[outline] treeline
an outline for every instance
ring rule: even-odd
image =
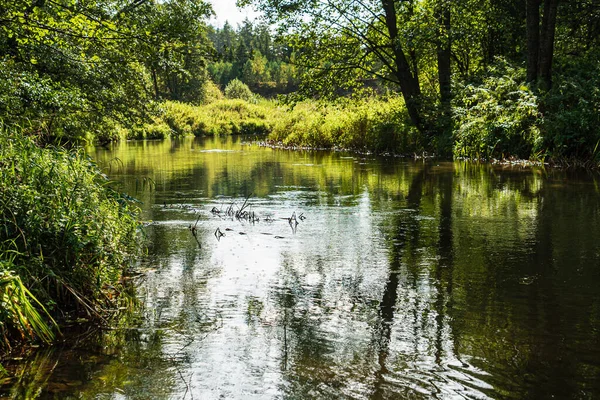
[[[208,36],[212,42],[217,54],[216,60],[208,65],[208,70],[212,80],[224,89],[231,80],[237,79],[248,85],[251,90],[261,95],[269,97],[278,94],[289,93],[297,89],[296,69],[293,63],[293,52],[290,47],[275,39],[270,27],[264,23],[253,23],[247,19],[235,29],[227,22],[220,28],[209,27]]]

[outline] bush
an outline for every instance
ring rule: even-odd
[[[169,125],[164,122],[160,121],[152,124],[147,124],[144,129],[145,134],[144,135],[144,139],[164,139],[172,136],[173,132]]]
[[[205,86],[204,95],[204,99],[203,104],[209,104],[216,101],[223,100],[224,96],[222,92],[216,84],[211,81],[213,80],[207,80]]]
[[[2,285],[18,286],[20,281],[31,293],[22,291],[38,311],[43,311],[42,304],[52,315],[65,316],[77,310],[99,318],[104,310],[115,308],[121,275],[138,248],[137,233],[138,224],[137,211],[126,196],[119,195],[107,186],[107,178],[80,150],[70,151],[59,148],[40,148],[31,140],[16,133],[10,134],[3,129],[0,133],[0,243],[0,257]],[[16,339],[14,331],[20,332],[23,338],[31,337],[27,327],[15,323],[15,313],[6,309],[0,316],[0,333],[7,339]]]
[[[542,140],[540,130],[541,118],[538,108],[538,98],[529,87],[524,84],[524,70],[512,67],[500,59],[497,64],[488,71],[489,75],[479,85],[471,84],[460,87],[454,100],[455,129],[453,133],[454,139],[454,154],[459,157],[482,158],[505,157],[514,156],[527,159],[541,148]]]
[[[258,104],[252,104],[240,99],[221,99],[202,106],[195,106],[183,103],[168,101],[164,102],[154,123],[146,127],[146,131],[161,132],[165,134],[169,131],[171,136],[196,135],[194,136],[235,134],[267,134],[271,129],[272,122],[279,112],[272,102],[264,101]]]
[[[557,158],[576,158],[582,160],[600,161],[600,54],[597,55],[590,55],[586,58],[575,63],[570,62],[565,65],[558,63],[557,68],[561,73],[556,79],[552,88],[543,99],[541,108],[544,112],[544,121],[543,128],[545,132],[544,146],[551,155]]]
[[[244,100],[250,102],[254,101],[254,95],[248,86],[244,83],[238,79],[234,79],[228,83],[224,91],[225,97],[229,99],[239,99]]]

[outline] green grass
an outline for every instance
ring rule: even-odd
[[[279,112],[275,104],[271,102],[265,101],[253,104],[241,99],[223,99],[201,106],[197,106],[176,102],[164,102],[160,108],[159,114],[153,125],[164,124],[170,128],[172,136],[196,135],[194,136],[238,134],[266,134],[271,130],[274,119],[273,114]]]
[[[363,151],[404,153],[422,150],[423,145],[421,136],[410,126],[403,102],[400,98],[371,98],[366,100],[335,103],[305,102],[299,103],[292,107],[281,105],[274,101],[262,100],[255,102],[250,102],[240,99],[220,99],[204,105],[198,106],[169,101],[162,104],[157,115],[152,123],[146,126],[146,136],[173,137],[189,135],[204,136],[238,134],[264,134],[266,140],[274,144],[289,146],[320,148],[340,148]]]
[[[288,146],[293,146],[317,148],[338,148],[362,151],[401,153],[417,151],[422,148],[422,137],[411,127],[405,112],[404,102],[399,98],[374,98],[337,104],[324,104],[305,102],[296,105],[293,110],[282,115],[276,122],[268,140]]]
[[[118,305],[121,276],[129,261],[138,251],[138,225],[137,210],[127,198],[113,191],[106,178],[91,160],[78,150],[39,146],[31,139],[23,137],[20,133],[1,129],[0,134],[0,291],[3,305],[0,315],[0,332],[3,342],[0,346],[5,348],[17,341],[39,339],[46,341],[53,340],[49,330],[54,324],[51,314],[61,320],[83,315],[89,319],[102,319]]]

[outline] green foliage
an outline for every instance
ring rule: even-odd
[[[562,74],[556,80],[551,90],[544,96],[542,107],[544,111],[544,146],[553,157],[560,158],[576,158],[580,160],[591,160],[600,163],[600,55],[592,54],[575,62],[571,61],[560,66]]]
[[[540,130],[541,117],[538,108],[538,98],[524,83],[524,70],[510,66],[500,59],[497,64],[490,68],[487,75],[480,84],[470,84],[462,86],[456,95],[453,111],[455,120],[454,143],[454,154],[459,157],[483,158],[487,159],[513,156],[527,159],[541,148],[542,140]]]
[[[204,85],[207,79],[206,59],[212,52],[212,47],[206,35],[207,29],[203,20],[209,17],[210,11],[208,3],[202,0],[175,0],[160,2],[142,2],[134,13],[130,13],[123,16],[123,20],[133,25],[135,30],[143,34],[143,40],[136,41],[136,56],[140,58],[148,72],[155,99],[167,99],[197,103],[202,102],[204,97]]]
[[[208,65],[208,70],[211,77],[215,82],[224,87],[232,80],[239,79],[248,85],[251,90],[264,96],[288,93],[296,86],[296,70],[290,63],[292,62],[289,51],[285,45],[274,39],[270,27],[262,23],[254,24],[247,19],[236,31],[227,22],[221,29],[217,28],[209,31],[209,35],[218,55],[218,60]]]
[[[370,98],[364,101],[352,101],[335,104],[331,103],[323,105],[307,102],[299,103],[290,111],[285,113],[275,124],[269,139],[287,146],[297,146],[315,148],[339,148],[363,151],[401,153],[417,151],[422,149],[421,135],[416,132],[411,126],[402,100],[397,97],[386,99]]]
[[[144,133],[143,139],[163,139],[174,136],[178,136],[173,134],[174,132],[168,124],[164,122],[161,121],[145,125],[144,129]]]
[[[248,85],[237,79],[234,79],[227,85],[224,91],[225,97],[229,99],[241,99],[249,102],[254,100],[254,95],[248,86]]]
[[[19,338],[22,340],[34,340],[38,338],[47,343],[51,342],[54,338],[54,334],[51,328],[56,325],[46,310],[23,284],[19,276],[15,275],[14,271],[15,267],[10,260],[0,260],[0,341],[1,339],[0,348],[4,347],[9,348],[12,339]],[[44,313],[50,325],[41,317],[38,309]]]
[[[211,8],[202,0],[189,0],[158,2],[143,2],[127,5],[119,1],[89,1],[84,3],[7,1],[0,0],[2,12],[0,36],[0,120],[6,125],[18,126],[31,132],[44,133],[48,142],[86,139],[96,137],[106,140],[116,139],[111,133],[116,123],[129,128],[143,123],[151,96],[174,98],[200,102],[203,98],[206,75],[205,60],[211,51],[202,19],[208,17]]]
[[[221,91],[217,85],[210,80],[208,80],[205,85],[205,90],[204,103],[207,104],[220,100],[224,98],[223,92]]]
[[[267,134],[279,113],[273,102],[263,101],[257,104],[252,103],[239,99],[224,99],[214,101],[206,105],[196,106],[178,102],[166,102],[161,105],[161,110],[151,129],[165,129],[158,127],[166,125],[172,136],[178,136],[193,135],[197,136],[212,135],[243,134]]]
[[[81,152],[55,148],[40,148],[33,141],[18,134],[2,130],[0,137],[0,262],[10,285],[17,287],[20,281],[31,293],[19,288],[21,298],[28,297],[31,304],[40,312],[45,308],[54,315],[63,316],[76,311],[87,314],[90,318],[99,318],[115,306],[119,292],[119,280],[131,257],[137,253],[138,222],[137,211],[126,196],[119,195],[110,188],[104,174]],[[42,332],[32,317],[27,317],[33,333],[45,341],[51,337]],[[4,314],[1,323],[7,324],[19,317]],[[20,300],[19,307],[26,308],[27,304]]]

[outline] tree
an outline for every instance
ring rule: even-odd
[[[558,0],[543,0],[543,14],[540,27],[540,12],[541,0],[527,0],[526,6],[527,14],[527,81],[534,82],[539,79],[545,88],[549,89],[552,85],[552,67],[558,6]]]
[[[239,0],[240,5],[256,4],[272,22],[277,22],[293,43],[296,54],[297,65],[304,73],[304,90],[309,94],[335,94],[342,90],[359,86],[366,80],[375,77],[398,88],[404,97],[408,113],[413,124],[422,131],[430,130],[430,122],[424,119],[424,106],[420,80],[420,61],[439,54],[439,76],[444,102],[448,101],[450,94],[450,48],[450,2],[440,0],[435,24],[439,27],[436,38],[428,38],[424,31],[428,29],[417,22],[426,14],[423,3],[412,0],[403,1],[385,0],[345,0],[341,1],[325,0],[316,1],[302,0],[282,2],[275,0]],[[418,47],[417,42],[424,43],[425,47]],[[425,51],[431,52],[428,56]]]
[[[212,57],[211,44],[207,36],[207,28],[202,20],[210,15],[210,7],[203,0],[172,0],[158,3],[147,2],[138,7],[138,12],[129,17],[136,28],[146,33],[146,39],[138,43],[137,54],[151,74],[155,99],[165,98],[193,102],[201,101],[203,84],[206,79],[206,59]]]
[[[153,80],[156,88],[161,84],[168,88],[167,93],[182,97],[202,83],[205,53],[201,39],[203,28],[201,20],[210,13],[210,7],[203,0],[174,0],[170,2],[158,2],[151,0],[137,0],[130,2],[118,0],[75,2],[60,0],[11,1],[0,0],[0,89],[0,118],[6,124],[30,125],[33,131],[45,133],[48,137],[59,136],[78,138],[90,133],[108,135],[115,123],[130,126],[140,122],[147,108],[150,93],[160,90],[151,90],[147,84]]]
[[[229,82],[235,79],[241,80],[259,94],[268,96],[278,93],[288,93],[296,87],[295,80],[295,69],[288,64],[293,51],[283,43],[275,40],[268,25],[264,23],[255,24],[247,19],[234,31],[227,22],[221,29],[213,28],[209,30],[209,38],[213,43],[217,53],[216,60],[208,65],[208,70],[214,82],[226,87]]]

